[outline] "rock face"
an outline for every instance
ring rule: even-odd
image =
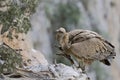
[[[67,66],[63,64],[53,64],[51,65],[52,64],[45,66],[44,67],[40,65],[39,66],[35,66],[35,65],[30,68],[30,67],[23,70],[24,69],[18,69],[16,74],[11,74],[1,75],[0,79],[9,80],[15,80],[13,79],[22,80],[32,80],[30,79],[35,80],[44,80],[42,79],[47,80],[89,80],[87,76],[87,75],[82,73],[81,69],[74,69],[71,67]],[[16,78],[13,76],[19,76],[21,77],[16,77]],[[36,69],[37,71],[34,70]]]
[[[31,42],[32,42],[35,49],[42,52],[45,56],[49,63],[52,63],[53,59],[52,61],[53,56],[52,58],[52,52],[50,40],[50,35],[49,37],[50,32],[49,34],[50,23],[48,19],[45,14],[44,5],[44,3],[40,3],[40,4],[37,9],[36,13],[32,15],[34,16],[31,17],[32,30],[27,34],[30,36]]]
[[[24,66],[30,66],[38,64],[41,64],[48,65],[48,63],[44,56],[43,55],[40,51],[35,51],[37,50],[33,49],[33,47],[30,41],[30,39],[25,35],[27,34],[21,33],[16,33],[13,29],[12,34],[13,34],[12,37],[14,39],[10,39],[5,35],[9,34],[7,32],[2,35],[0,35],[0,41],[5,43],[9,46],[14,49],[19,49],[17,50],[21,49],[21,52],[20,53],[22,56],[24,64]],[[17,34],[18,38],[15,37]]]
[[[83,74],[81,69],[75,70],[77,69],[73,69],[72,67],[67,66],[63,64],[58,64],[54,65],[50,65],[49,68],[52,73],[53,73],[56,78],[56,80],[87,80],[88,77],[84,74]]]

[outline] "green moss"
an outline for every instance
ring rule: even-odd
[[[9,8],[5,11],[0,11],[0,24],[4,25],[3,26],[2,31],[1,29],[1,34],[2,34],[7,31],[11,28],[14,28],[18,31],[16,32],[21,32],[28,33],[26,32],[30,29],[31,25],[30,22],[29,18],[30,20],[30,16],[34,11],[35,13],[35,9],[37,5],[39,0],[19,0],[20,2],[21,3],[16,3],[18,2],[13,0],[9,0],[6,2],[6,0],[4,1],[3,0],[0,4],[1,6],[2,4],[2,2],[7,3],[3,6],[6,7],[7,7]],[[3,7],[2,5],[1,8]]]
[[[0,45],[0,73],[12,72],[15,71],[16,68],[17,67],[19,66],[19,67],[22,66],[22,57],[21,56],[20,53],[17,53],[14,49],[11,48],[7,45],[5,43],[1,45]],[[1,61],[3,61],[1,62]],[[2,63],[2,62],[4,62]]]

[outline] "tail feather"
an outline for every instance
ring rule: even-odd
[[[115,48],[111,43],[106,40],[104,41],[113,48]]]
[[[105,44],[106,48],[107,48],[107,53],[110,55],[105,58],[109,59],[113,59],[116,55],[115,48],[111,43],[106,40],[104,41],[108,44]]]
[[[109,56],[108,55],[107,59],[114,59],[116,55],[116,52],[112,51],[114,52],[111,52]]]
[[[108,59],[105,59],[100,61],[100,62],[104,63],[105,65],[110,66],[111,64]]]

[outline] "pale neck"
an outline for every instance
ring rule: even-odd
[[[63,48],[68,46],[69,38],[69,37],[68,33],[65,33],[60,42],[60,43]]]

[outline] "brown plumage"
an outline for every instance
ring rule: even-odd
[[[107,65],[110,65],[109,59],[113,59],[114,58],[116,54],[114,50],[115,47],[109,42],[107,40],[103,39],[104,38],[95,32],[87,30],[83,30],[79,29],[73,30],[69,32],[65,32],[67,31],[63,28],[58,28],[60,29],[56,30],[57,34],[56,32],[56,38],[60,46],[60,47],[64,54],[74,56],[77,60],[78,62],[82,62],[82,65],[84,62],[84,66],[91,64],[92,62],[97,60]]]

